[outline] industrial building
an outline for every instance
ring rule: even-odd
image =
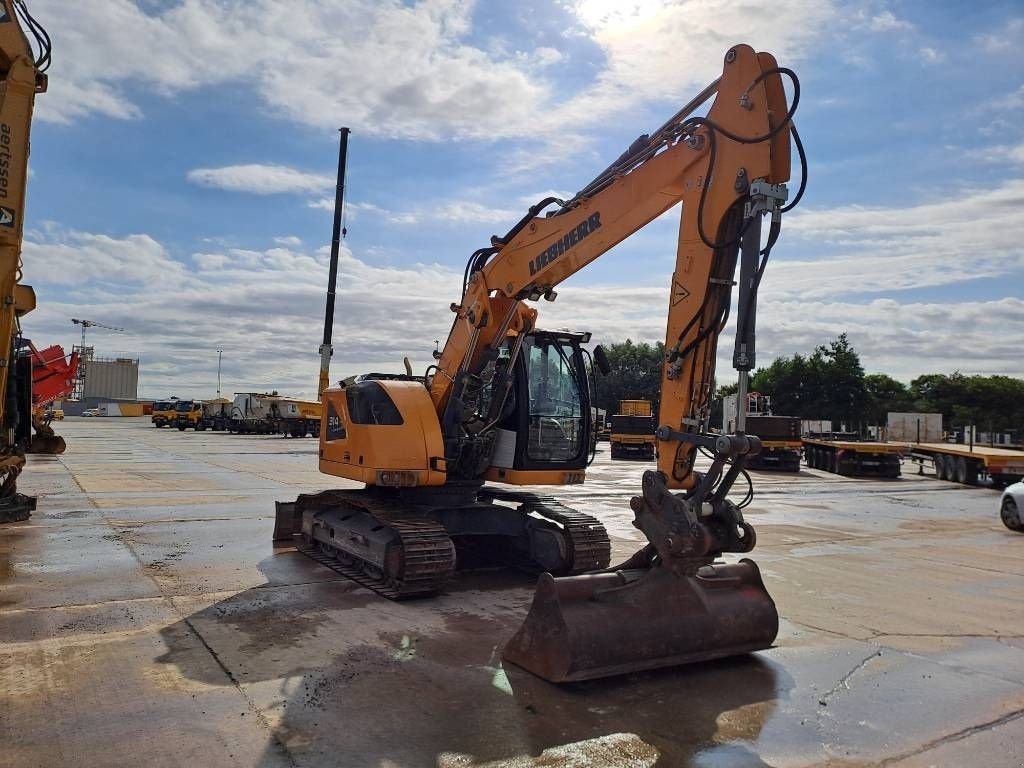
[[[80,355],[79,371],[72,398],[64,402],[62,407],[66,415],[79,415],[85,410],[91,408],[101,408],[109,404],[139,404],[138,396],[139,358],[120,357],[116,358],[99,358],[94,356],[94,348],[90,347],[75,347]]]

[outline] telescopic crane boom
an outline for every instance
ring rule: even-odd
[[[641,137],[617,160],[568,202],[548,197],[533,207],[507,234],[471,255],[449,335],[438,360],[423,377],[365,374],[325,391],[320,471],[365,482],[366,489],[300,496],[293,505],[279,505],[276,538],[296,537],[297,546],[387,596],[397,598],[436,592],[458,566],[506,562],[543,571],[528,619],[506,648],[504,658],[553,681],[575,680],[747,652],[772,645],[779,618],[753,561],[726,565],[714,562],[723,552],[748,553],[755,545],[754,530],[727,494],[760,444],[756,436],[708,434],[718,336],[726,326],[738,264],[740,292],[734,360],[742,390],[753,364],[756,293],[787,204],[791,135],[803,155],[791,121],[799,100],[798,78],[769,55],[738,44],[726,53],[722,75],[653,134]],[[538,331],[536,301],[555,301],[559,284],[680,202],[682,210],[669,303],[657,434],[657,471],[648,471],[630,507],[649,544],[627,562],[609,571],[609,540],[601,523],[546,496],[482,484],[486,481],[515,486],[583,483],[590,450],[591,412],[583,345],[590,334]],[[713,464],[705,474],[693,470],[698,447],[713,454]],[[788,105],[782,78],[791,79],[794,99]],[[770,218],[764,246],[760,224]],[[705,117],[695,113],[713,99]]]
[[[31,356],[18,357],[21,317],[35,308],[35,296],[31,287],[21,284],[21,261],[31,122],[35,96],[47,90],[46,72],[50,62],[50,41],[45,31],[31,16],[23,0],[0,0],[0,296],[4,299],[0,303],[0,522],[25,519],[35,507],[35,500],[16,492],[16,481],[24,465],[24,452],[31,438]],[[26,31],[34,38],[35,49],[28,39]]]

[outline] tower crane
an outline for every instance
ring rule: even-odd
[[[82,329],[81,347],[84,349],[86,345],[86,332],[89,327],[96,327],[118,332],[124,332],[123,328],[111,326],[94,321],[72,318],[72,324],[81,325]]]
[[[93,327],[119,332],[124,332],[123,328],[112,326],[89,320],[72,318],[72,323],[81,326],[82,330],[81,345],[79,349],[79,365],[74,390],[71,397],[72,400],[81,400],[84,394],[87,365],[93,360],[93,349],[86,346],[86,333],[88,328]]]

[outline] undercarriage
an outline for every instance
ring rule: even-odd
[[[610,543],[604,527],[593,517],[576,511],[545,495],[476,486],[444,486],[439,488],[335,490],[301,496],[293,503],[278,502],[274,541],[288,542],[321,563],[390,599],[402,599],[438,593],[456,571],[503,565],[532,573],[549,572],[556,575],[572,575],[607,568],[610,558]]]

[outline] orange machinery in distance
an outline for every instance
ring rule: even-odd
[[[714,561],[724,552],[749,552],[755,544],[754,530],[727,494],[759,442],[746,434],[710,435],[708,430],[718,336],[725,326],[738,264],[740,293],[735,361],[742,389],[754,364],[754,312],[758,284],[780,229],[790,171],[790,145],[800,86],[794,73],[744,44],[727,51],[721,76],[655,132],[644,136],[570,200],[544,199],[507,232],[471,255],[448,340],[424,376],[373,374],[352,377],[323,392],[324,412],[320,443],[321,472],[365,483],[366,488],[309,494],[278,506],[274,540],[289,542],[331,567],[393,599],[436,593],[457,569],[505,563],[543,573],[527,621],[505,649],[503,658],[553,681],[576,680],[743,653],[771,646],[779,618],[752,560],[724,566]],[[589,333],[538,330],[536,301],[557,299],[556,286],[680,202],[682,213],[670,296],[656,438],[658,470],[646,472],[630,508],[649,543],[627,562],[609,571],[610,543],[601,521],[523,486],[581,484],[592,455],[591,396],[587,368]],[[714,453],[714,463],[704,474],[693,470],[698,446]],[[594,348],[595,368],[608,369],[602,348]],[[783,76],[793,82],[793,102],[787,104]],[[772,222],[762,247],[762,219],[767,215]],[[695,114],[714,98],[705,116]]]

